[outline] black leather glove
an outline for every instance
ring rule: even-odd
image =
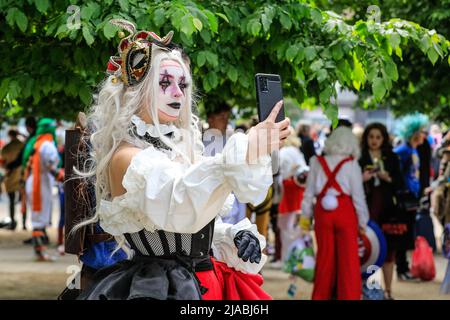
[[[251,232],[247,230],[241,230],[235,235],[234,242],[238,250],[238,257],[242,259],[246,263],[249,259],[251,263],[259,263],[261,260],[261,250],[260,243],[257,237]]]

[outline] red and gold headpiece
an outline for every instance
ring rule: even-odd
[[[141,82],[145,77],[150,69],[151,63],[152,52],[159,49],[168,51],[172,50],[169,46],[173,36],[173,31],[170,31],[165,37],[161,38],[153,32],[147,31],[136,31],[135,25],[128,21],[121,19],[114,19],[109,22],[130,33],[129,35],[122,39],[119,44],[118,51],[119,55],[110,57],[107,68],[107,73],[121,79],[127,86],[132,86]]]

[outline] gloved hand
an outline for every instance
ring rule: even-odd
[[[259,263],[261,260],[261,250],[260,243],[257,237],[251,232],[247,230],[241,230],[235,235],[234,242],[238,250],[238,257],[242,259],[246,263],[249,259],[251,263]]]

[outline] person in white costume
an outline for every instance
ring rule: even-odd
[[[61,180],[60,172],[58,171],[59,155],[56,147],[55,136],[56,123],[53,119],[43,118],[38,123],[36,138],[30,140],[25,147],[24,157],[27,164],[25,189],[27,197],[27,201],[32,213],[32,225],[33,229],[32,236],[32,240],[37,261],[49,261],[53,259],[46,253],[46,249],[44,244],[45,228],[50,224],[52,208],[52,198],[55,179]]]

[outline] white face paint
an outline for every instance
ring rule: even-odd
[[[178,62],[171,60],[165,60],[161,62],[159,73],[159,89],[157,98],[158,112],[160,123],[175,121],[179,116],[181,108],[186,102],[185,90],[188,85],[186,82],[185,75],[182,68]]]

